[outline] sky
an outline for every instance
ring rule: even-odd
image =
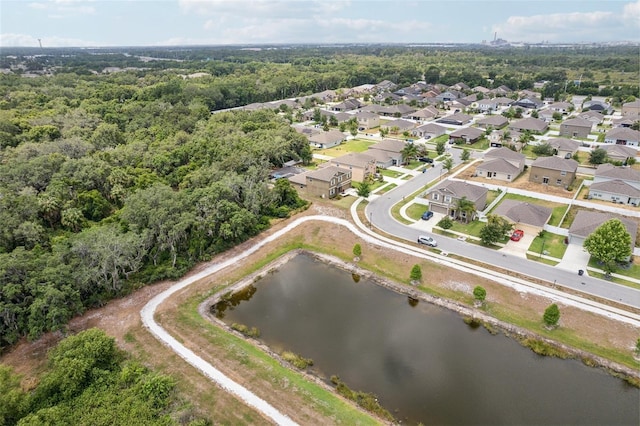
[[[38,46],[38,38],[44,47],[64,47],[211,45],[319,43],[477,43],[497,37],[513,42],[585,43],[594,42],[640,41],[640,0],[527,0],[290,0],[0,0],[0,47],[19,46]]]

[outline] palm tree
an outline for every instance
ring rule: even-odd
[[[472,201],[468,200],[466,196],[464,196],[456,201],[456,209],[458,217],[464,217],[465,223],[468,223],[470,216],[473,221],[476,210],[475,205]]]
[[[415,158],[417,155],[418,150],[414,143],[407,143],[403,149],[401,150],[402,158],[404,163],[408,163],[410,158]]]

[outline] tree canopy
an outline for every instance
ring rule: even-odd
[[[605,271],[609,272],[613,272],[617,263],[626,261],[632,253],[631,241],[631,237],[622,221],[614,218],[607,221],[601,225],[585,239],[584,244],[586,250],[603,264]]]

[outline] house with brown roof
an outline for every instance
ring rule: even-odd
[[[417,125],[413,122],[401,119],[395,119],[397,120],[392,120],[382,124],[380,126],[381,129],[387,129],[391,133],[401,134],[406,131],[409,131]]]
[[[511,182],[516,178],[524,171],[525,161],[526,156],[505,147],[489,150],[484,156],[484,161],[476,167],[476,172],[477,176],[489,179],[494,179]]]
[[[332,129],[328,131],[324,131],[312,134],[309,138],[309,143],[315,147],[323,149],[334,147],[339,145],[346,139],[346,135],[338,130]]]
[[[523,133],[528,130],[533,133],[541,134],[545,133],[548,129],[548,123],[542,120],[534,118],[526,118],[510,123],[509,130]]]
[[[481,128],[486,129],[490,128],[495,129],[499,129],[505,127],[508,123],[508,119],[501,115],[490,115],[477,121],[476,124]]]
[[[429,207],[432,211],[446,215],[454,219],[466,219],[473,220],[476,216],[475,212],[471,218],[467,218],[465,212],[461,212],[457,210],[457,204],[458,200],[465,198],[474,204],[476,211],[483,210],[486,205],[486,201],[488,190],[481,186],[459,181],[447,180],[441,182],[427,191],[426,197],[429,202]]]
[[[608,131],[605,135],[604,143],[624,145],[631,146],[639,146],[640,142],[640,131],[637,131],[630,128],[618,127],[620,128],[614,128]]]
[[[624,103],[622,106],[622,114],[623,116],[632,115],[640,115],[640,100],[634,100],[636,101]]]
[[[598,166],[595,173],[593,182],[589,188],[589,198],[614,202],[618,204],[630,204],[636,206],[640,205],[640,172],[628,167],[617,166],[607,163]]]
[[[579,118],[573,118],[565,121],[561,123],[559,132],[560,136],[567,136],[571,138],[587,138],[591,131],[593,124],[591,121],[585,119]]]
[[[460,143],[472,144],[480,140],[484,136],[484,131],[480,129],[473,127],[464,127],[466,128],[461,128],[449,134],[449,142],[453,143],[462,144]]]
[[[436,107],[429,106],[424,108],[417,111],[406,114],[404,117],[405,118],[416,121],[420,123],[436,118],[440,114]]]
[[[553,210],[548,207],[512,199],[504,199],[494,211],[494,214],[501,216],[516,224],[516,228],[524,229],[525,233],[537,234],[544,226],[550,218]]]
[[[446,128],[442,126],[438,125],[434,123],[427,123],[413,129],[411,132],[412,135],[419,138],[429,139],[437,137],[446,134]]]
[[[573,157],[573,156],[578,150],[580,146],[580,142],[565,138],[552,138],[546,142],[554,148],[554,155],[559,157],[568,159]]]
[[[333,198],[345,190],[351,187],[351,171],[334,166],[330,166],[293,176],[289,179],[293,184],[302,187],[306,187],[308,195],[324,198]]]
[[[404,160],[402,152],[407,145],[407,143],[401,140],[395,139],[383,139],[383,140],[369,147],[366,153],[376,158],[378,167],[386,168],[403,164]]]
[[[625,163],[632,158],[636,158],[638,151],[634,148],[628,146],[620,145],[603,145],[601,148],[607,151],[607,158],[612,161],[616,162]]]
[[[329,165],[339,167],[343,169],[348,170],[352,173],[352,180],[362,182],[367,178],[375,174],[377,161],[374,157],[364,153],[348,153],[348,154],[328,160]]]
[[[611,219],[619,219],[623,224],[631,237],[631,248],[633,249],[636,240],[638,225],[636,221],[626,217],[607,212],[600,212],[583,210],[579,210],[576,215],[568,231],[569,243],[576,244],[582,246],[585,239],[601,225]]]
[[[572,185],[575,180],[578,162],[572,159],[565,159],[555,156],[550,157],[539,157],[531,164],[530,169],[529,181],[532,182],[547,185],[558,186],[567,189]]]
[[[358,100],[353,98],[349,98],[337,104],[330,106],[331,111],[341,112],[350,111],[357,109],[363,104]]]

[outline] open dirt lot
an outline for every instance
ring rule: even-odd
[[[301,424],[335,424],[335,419],[320,408],[320,404],[309,404],[307,396],[284,380],[264,372],[269,366],[223,341],[218,331],[212,332],[209,325],[192,318],[191,312],[197,309],[197,303],[211,293],[213,288],[230,284],[241,278],[255,264],[264,263],[271,253],[280,250],[283,244],[304,244],[306,248],[323,247],[333,255],[349,261],[354,243],[362,243],[362,258],[359,266],[376,272],[408,279],[409,271],[414,264],[421,264],[424,278],[423,284],[431,294],[447,298],[468,306],[473,304],[472,290],[477,284],[487,289],[487,307],[484,312],[503,317],[518,317],[534,331],[549,335],[542,327],[541,318],[544,309],[552,302],[547,298],[518,293],[486,279],[433,264],[428,261],[363,243],[342,227],[310,223],[295,229],[285,240],[276,241],[253,255],[243,262],[225,270],[215,276],[197,283],[176,295],[158,310],[159,321],[178,339],[232,378],[267,400],[283,412]],[[141,289],[126,297],[115,300],[103,307],[89,311],[69,324],[69,334],[92,327],[99,327],[115,338],[121,347],[146,364],[175,377],[182,395],[194,405],[194,409],[218,423],[239,424],[269,424],[261,416],[207,381],[196,371],[148,334],[141,324],[139,311],[149,299],[169,286],[171,282],[160,282]],[[629,353],[638,337],[638,330],[630,326],[570,307],[561,306],[561,328],[576,338],[592,342],[594,346]],[[24,376],[24,387],[31,387],[44,364],[47,350],[64,336],[60,333],[51,333],[34,342],[22,341],[2,357],[0,361],[13,367]],[[310,207],[304,214],[320,214],[325,213],[345,218],[348,214],[343,209],[333,209],[330,200]],[[249,242],[211,260],[217,262],[232,255],[253,242]],[[209,264],[197,265],[191,273],[195,273]],[[268,233],[273,232],[282,225],[276,224]],[[188,303],[189,309],[180,306]]]

